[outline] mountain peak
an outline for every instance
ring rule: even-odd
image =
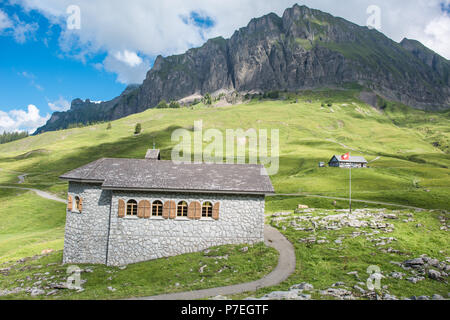
[[[44,127],[45,131],[67,127],[68,123],[113,120],[154,107],[162,100],[170,101],[219,92],[237,92],[243,94],[250,92],[266,92],[276,90],[288,90],[293,91],[330,86],[334,87],[350,83],[359,83],[380,96],[421,109],[450,109],[449,62],[424,46],[419,41],[405,39],[399,44],[377,31],[363,27],[321,11],[298,5],[285,10],[282,17],[272,13],[251,20],[247,26],[236,31],[230,39],[218,38],[208,40],[203,46],[189,50],[184,54],[166,57],[158,56],[142,85],[128,88],[118,98],[99,104],[76,102],[77,110],[69,110],[73,114],[59,113],[57,119]]]

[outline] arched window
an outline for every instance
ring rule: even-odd
[[[162,216],[163,210],[163,204],[162,202],[158,200],[159,201],[154,201],[152,205],[152,216]]]
[[[126,215],[129,216],[137,216],[137,208],[138,206],[136,201],[134,200],[129,200],[127,203],[127,210]]]
[[[177,216],[180,217],[187,217],[188,215],[188,206],[187,202],[183,201],[182,201],[178,203],[177,210]]]
[[[205,202],[202,207],[202,217],[212,217],[213,211],[213,207],[211,202]]]

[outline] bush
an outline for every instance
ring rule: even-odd
[[[157,108],[161,109],[166,108],[168,108],[168,105],[166,101],[165,100],[161,100],[157,106]]]
[[[142,128],[140,123],[137,123],[135,127],[135,131],[134,134],[136,134],[136,135],[141,133]]]
[[[112,127],[111,123],[108,123],[106,130],[107,129],[108,130],[112,129]]]
[[[206,105],[211,105],[212,103],[212,99],[210,94],[208,93],[207,92],[203,98],[203,103]]]
[[[180,104],[176,101],[171,101],[169,107],[170,108],[175,109],[180,108]]]
[[[274,99],[278,99],[279,97],[280,96],[278,91],[271,91],[269,92],[264,94],[264,98]]]

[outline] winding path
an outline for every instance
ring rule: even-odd
[[[272,272],[266,276],[258,280],[252,282],[215,288],[178,293],[166,294],[154,296],[137,298],[133,298],[130,300],[194,300],[217,296],[218,295],[228,295],[246,292],[255,291],[262,288],[276,285],[287,279],[295,270],[296,264],[296,258],[293,245],[275,228],[266,225],[264,233],[266,245],[276,249],[279,253],[279,257],[278,264]]]
[[[39,196],[46,199],[63,203],[67,203],[65,202],[67,201],[60,198],[55,195],[37,189],[29,188],[18,187],[8,186],[0,186],[0,189],[15,189],[32,191],[36,193]]]

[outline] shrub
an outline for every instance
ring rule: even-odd
[[[278,99],[279,97],[280,96],[278,91],[271,91],[267,93],[266,97],[270,99]]]
[[[176,101],[171,101],[169,107],[170,108],[175,109],[180,108],[180,104]]]
[[[134,134],[136,134],[136,135],[141,133],[142,128],[140,123],[137,123],[135,127],[135,131]]]
[[[206,105],[211,105],[212,103],[212,99],[210,94],[208,93],[207,92],[203,98],[203,103]]]
[[[108,130],[112,129],[112,127],[111,123],[108,123],[106,130],[107,129]]]
[[[166,108],[168,108],[168,105],[166,101],[164,100],[162,100],[158,103],[157,108],[161,109]]]

